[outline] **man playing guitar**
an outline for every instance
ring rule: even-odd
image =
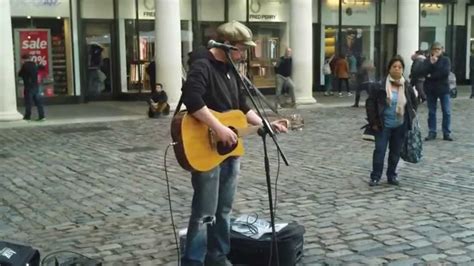
[[[207,172],[192,171],[192,184],[194,191],[191,216],[189,222],[185,250],[181,259],[182,265],[231,265],[226,256],[230,250],[230,215],[237,185],[237,179],[240,169],[240,157],[229,157],[218,166]],[[236,133],[228,127],[224,125],[211,113],[210,109],[219,112],[223,112],[235,109],[241,110],[245,114],[249,124],[258,126],[263,124],[260,117],[247,106],[245,92],[241,88],[223,49],[219,48],[210,48],[209,50],[202,48],[191,55],[192,63],[185,83],[182,89],[182,99],[189,114],[212,129],[218,140],[229,146],[235,145],[239,138]],[[237,47],[238,51],[231,50],[231,58],[235,62],[245,59],[247,48],[257,46],[252,40],[252,32],[247,26],[235,21],[220,25],[217,29],[217,41]],[[286,124],[276,121],[271,124],[277,132],[287,132]]]

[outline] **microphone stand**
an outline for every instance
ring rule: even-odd
[[[239,79],[251,101],[259,117],[262,119],[263,127],[260,128],[258,132],[262,139],[264,150],[264,160],[266,176],[267,187],[272,230],[272,245],[270,250],[274,249],[275,251],[276,265],[279,266],[279,262],[278,247],[275,228],[275,220],[273,208],[272,191],[271,187],[270,168],[266,143],[266,136],[269,135],[272,139],[276,147],[278,152],[281,156],[286,166],[290,165],[289,164],[286,157],[281,149],[277,140],[276,135],[273,129],[268,120],[265,119],[254,98],[251,93],[247,83],[244,81],[231,57],[231,53],[230,49],[221,48],[226,54],[227,61],[232,65],[232,69],[237,79]],[[272,257],[269,257],[269,261],[271,261]]]
[[[245,75],[241,75],[243,80],[244,80],[246,85],[253,89],[253,90],[256,94],[269,108],[271,110],[276,114],[278,114],[278,110],[270,103],[268,101],[265,97],[260,91],[259,89],[255,87],[249,79]]]

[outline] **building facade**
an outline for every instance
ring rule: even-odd
[[[365,60],[373,60],[378,78],[386,74],[385,67],[390,57],[398,53],[408,61],[410,54],[419,49],[427,50],[434,41],[441,42],[452,61],[453,70],[460,82],[466,82],[469,76],[469,57],[472,50],[474,5],[470,0],[236,0],[0,0],[1,15],[12,19],[2,25],[2,40],[11,38],[11,46],[1,47],[2,53],[12,51],[0,65],[5,80],[0,90],[0,120],[9,120],[17,105],[22,103],[23,88],[20,80],[14,76],[20,66],[21,54],[29,54],[43,67],[39,74],[43,96],[47,103],[67,103],[114,99],[139,99],[145,97],[150,90],[150,78],[155,74],[157,82],[163,83],[172,101],[176,103],[179,97],[181,80],[189,52],[215,38],[215,29],[224,21],[237,20],[246,24],[252,29],[257,46],[250,51],[246,62],[239,63],[239,68],[251,78],[256,86],[263,91],[271,92],[275,85],[275,73],[274,66],[287,47],[292,47],[294,64],[293,75],[297,86],[296,93],[298,103],[313,103],[312,91],[321,89],[324,85],[322,66],[325,59],[339,53],[348,54],[355,69]]]

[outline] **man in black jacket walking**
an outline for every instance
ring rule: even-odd
[[[429,111],[428,120],[429,133],[425,140],[426,141],[434,140],[437,134],[436,127],[436,118],[437,100],[439,99],[443,115],[442,122],[443,140],[452,141],[451,132],[451,117],[450,92],[448,79],[451,68],[450,59],[442,54],[442,45],[438,42],[434,42],[431,47],[431,52],[430,57],[423,62],[423,71],[426,78],[424,83],[424,87],[427,98],[427,103]]]
[[[18,75],[23,79],[24,87],[24,93],[25,113],[23,119],[26,120],[31,120],[31,115],[32,103],[33,101],[38,110],[38,121],[43,121],[45,118],[44,109],[43,107],[39,90],[38,77],[38,67],[35,62],[31,61],[29,55],[26,54],[22,56],[23,63]]]

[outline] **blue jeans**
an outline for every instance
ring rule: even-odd
[[[428,116],[428,120],[429,134],[436,137],[436,120],[437,100],[439,97],[443,116],[442,119],[442,130],[444,135],[448,135],[451,134],[451,130],[450,126],[451,122],[451,114],[450,97],[449,93],[441,95],[437,95],[429,94],[427,96],[427,104],[429,112]]]
[[[26,119],[30,119],[31,117],[31,113],[32,105],[33,101],[38,110],[38,118],[41,119],[45,117],[44,110],[40,94],[39,93],[39,89],[25,89],[24,94],[25,111],[24,118]]]
[[[380,180],[383,171],[384,161],[387,145],[389,146],[389,152],[387,173],[387,177],[389,180],[397,177],[396,169],[400,158],[400,153],[402,145],[403,144],[406,132],[406,123],[398,127],[394,128],[390,128],[384,127],[382,130],[375,133],[375,149],[373,153],[373,169],[371,173],[371,180]]]
[[[282,92],[284,88],[288,88],[289,94],[291,98],[292,103],[294,104],[295,102],[295,87],[294,83],[291,78],[292,77],[285,77],[277,73],[276,78],[276,93],[275,91],[276,99],[276,104],[280,104],[280,99]]]
[[[183,266],[190,265],[203,265],[205,260],[216,261],[224,260],[230,251],[230,215],[233,201],[237,185],[237,177],[240,171],[240,158],[236,157],[232,157],[227,159],[217,167],[207,172],[196,172],[192,173],[192,182],[194,193],[192,203],[192,211],[188,227],[185,250],[181,261]]]
[[[333,88],[332,87],[333,76],[330,74],[326,75],[324,75],[325,81],[325,92],[331,92]]]

